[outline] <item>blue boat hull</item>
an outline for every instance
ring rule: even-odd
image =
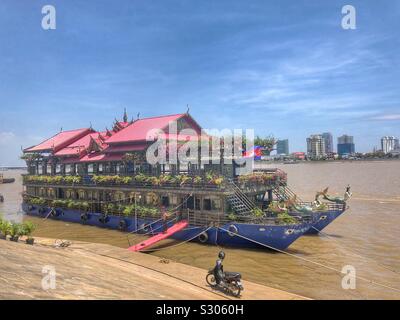
[[[317,214],[310,228],[306,233],[307,234],[317,234],[330,224],[344,212],[344,210],[337,210],[335,211],[331,211],[321,212]]]
[[[218,227],[198,227],[190,225],[185,229],[174,234],[172,238],[182,241],[192,240],[208,244],[235,247],[260,248],[267,249],[284,250],[302,235],[309,231],[312,224],[304,222],[305,223],[290,225],[269,225],[238,223],[235,222]],[[138,233],[155,234],[163,228],[162,223],[153,218],[138,218],[136,222],[134,217],[125,217],[109,215],[104,223],[99,220],[103,216],[99,213],[88,213],[85,221],[81,219],[81,212],[77,210],[61,209],[56,209],[54,215],[49,215],[51,209],[46,207],[30,206],[27,204],[22,204],[23,211],[29,215],[41,217],[48,217],[52,219],[111,229],[120,229],[120,222],[124,221],[124,232],[134,232],[138,230]],[[143,229],[144,225],[148,227]]]

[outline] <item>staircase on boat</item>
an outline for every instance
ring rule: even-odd
[[[237,215],[247,215],[251,213],[252,211],[256,206],[253,202],[233,181],[229,181],[229,185],[232,191],[232,194],[227,197],[228,202]]]
[[[290,199],[292,200],[295,199],[295,203],[301,203],[304,201],[285,184],[282,183],[277,186],[277,187],[273,189],[273,192],[276,197],[278,201],[286,201]]]

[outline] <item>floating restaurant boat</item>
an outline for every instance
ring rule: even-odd
[[[28,165],[28,174],[23,175],[24,192],[22,208],[29,215],[37,216],[136,233],[154,236],[151,240],[134,247],[133,251],[143,250],[159,241],[168,237],[184,241],[194,241],[225,246],[253,247],[283,250],[305,233],[312,232],[313,225],[321,230],[345,210],[345,205],[332,202],[324,204],[324,210],[317,210],[311,214],[301,211],[307,205],[301,202],[288,187],[286,173],[278,169],[270,169],[239,176],[239,167],[235,162],[215,164],[203,160],[186,163],[172,162],[169,154],[166,162],[153,164],[146,159],[146,152],[154,142],[148,140],[148,132],[153,129],[163,130],[166,144],[176,143],[179,148],[188,141],[202,142],[202,129],[188,113],[140,119],[129,121],[125,112],[123,120],[114,122],[112,129],[99,132],[89,128],[60,132],[38,145],[25,149],[23,157]],[[274,201],[289,201],[299,209],[276,213],[269,209]],[[167,130],[171,123],[175,123],[179,133],[173,134]],[[183,134],[183,129],[191,129],[191,134]],[[169,219],[161,219],[165,213],[169,213]]]

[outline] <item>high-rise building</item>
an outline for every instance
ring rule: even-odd
[[[399,149],[399,139],[393,136],[385,136],[381,138],[381,146],[382,150],[385,154],[388,153],[393,150],[398,149]]]
[[[333,137],[331,133],[327,132],[326,132],[322,134],[322,136],[325,142],[325,153],[327,153],[328,154],[333,152]]]
[[[283,139],[285,140],[278,140],[277,143],[277,154],[283,154],[288,155],[289,153],[289,143],[288,139]]]
[[[314,134],[307,138],[307,153],[308,157],[315,159],[321,158],[325,156],[326,154],[325,149],[326,151],[325,145],[325,141],[322,136],[321,134]]]
[[[343,136],[338,137],[338,141],[337,148],[338,154],[341,156],[355,153],[355,147],[354,140],[353,136],[345,135],[341,135]]]

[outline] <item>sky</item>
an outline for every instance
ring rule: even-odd
[[[380,138],[385,135],[400,136],[400,32],[400,1],[315,1],[311,0],[255,1],[133,0],[101,1],[97,0],[27,1],[1,0],[0,5],[0,166],[21,165],[21,149],[36,144],[60,131],[91,126],[98,130],[110,127],[115,118],[121,118],[124,107],[135,119],[138,112],[143,117],[186,112],[188,103],[192,115],[204,129],[251,128],[260,136],[272,135],[280,139],[289,139],[290,152],[306,150],[306,138],[311,134],[329,132],[333,133],[335,145],[339,134],[354,135],[356,151],[365,152],[380,144]],[[49,4],[56,8],[56,30],[42,29],[42,7]],[[349,4],[356,8],[356,30],[342,29],[342,7]]]

